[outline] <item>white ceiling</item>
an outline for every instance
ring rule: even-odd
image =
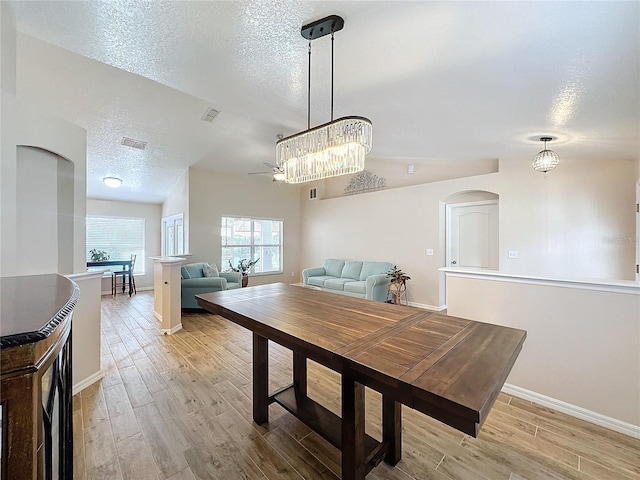
[[[518,159],[529,162],[540,146],[534,139],[545,133],[558,138],[551,146],[564,158],[637,159],[640,151],[640,2],[415,2],[375,1],[295,2],[283,0],[232,2],[143,2],[113,1],[103,2],[10,1],[18,29],[17,94],[87,129],[88,197],[160,203],[189,166],[236,174],[265,170],[262,162],[274,162],[276,134],[290,135],[307,127],[307,44],[300,34],[300,26],[333,13],[345,18],[345,29],[335,34],[335,116],[358,115],[369,117],[374,125],[374,147],[369,157],[377,159],[410,159],[417,164],[431,160]],[[312,43],[312,126],[329,121],[330,39],[325,37]],[[148,142],[147,150],[141,151],[119,145],[124,136]],[[103,186],[101,178],[110,175],[123,178],[123,186],[115,190]],[[212,124],[199,120],[209,106],[221,111]],[[267,175],[254,177],[258,181],[271,181]]]

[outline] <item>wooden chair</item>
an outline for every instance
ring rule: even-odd
[[[131,258],[131,266],[129,270],[113,271],[112,274],[112,295],[115,296],[119,288],[123,288],[122,289],[123,294],[127,285],[129,285],[129,275],[131,280],[131,293],[137,293],[135,282],[135,278],[133,274],[136,259],[136,255],[132,253]]]

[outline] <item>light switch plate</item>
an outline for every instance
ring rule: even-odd
[[[434,250],[432,249],[426,249],[426,255],[429,256],[433,256],[434,254]]]
[[[508,251],[508,258],[511,259],[517,259],[518,257],[518,251]]]

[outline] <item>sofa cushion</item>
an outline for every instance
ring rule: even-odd
[[[325,270],[327,276],[336,277],[340,278],[345,263],[343,260],[335,259],[326,259],[323,266]]]
[[[364,281],[368,276],[376,274],[384,274],[392,268],[392,264],[388,262],[374,262],[365,261],[363,264],[359,279]]]
[[[344,284],[353,281],[352,279],[346,278],[330,278],[325,281],[324,286],[327,289],[343,291],[344,289]]]
[[[203,264],[203,271],[204,277],[220,277],[219,272],[216,264],[212,265],[208,264]]]
[[[365,295],[366,293],[366,281],[350,281],[352,282],[345,283],[344,286],[344,291],[347,292],[360,294]]]
[[[308,282],[309,285],[312,285],[320,287],[324,287],[326,279],[334,279],[335,277],[328,276],[324,275],[326,276],[317,276],[309,277]]]
[[[186,279],[195,278],[199,278],[204,277],[203,270],[203,263],[193,263],[191,264],[187,264],[181,267],[181,272],[182,278]]]
[[[341,278],[346,278],[355,280],[359,280],[360,275],[362,267],[362,262],[358,261],[345,261],[345,264],[342,270]]]
[[[194,289],[198,291],[198,293],[204,293],[208,291],[217,291],[223,288],[226,284],[226,280],[221,277],[214,277],[208,278],[200,277],[202,278],[181,279],[181,285],[182,291],[190,289]]]

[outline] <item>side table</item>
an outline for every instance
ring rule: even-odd
[[[402,305],[404,300],[404,305],[408,306],[408,302],[406,290],[406,282],[399,283],[389,283],[388,288],[388,297],[390,297],[390,303],[398,305]]]

